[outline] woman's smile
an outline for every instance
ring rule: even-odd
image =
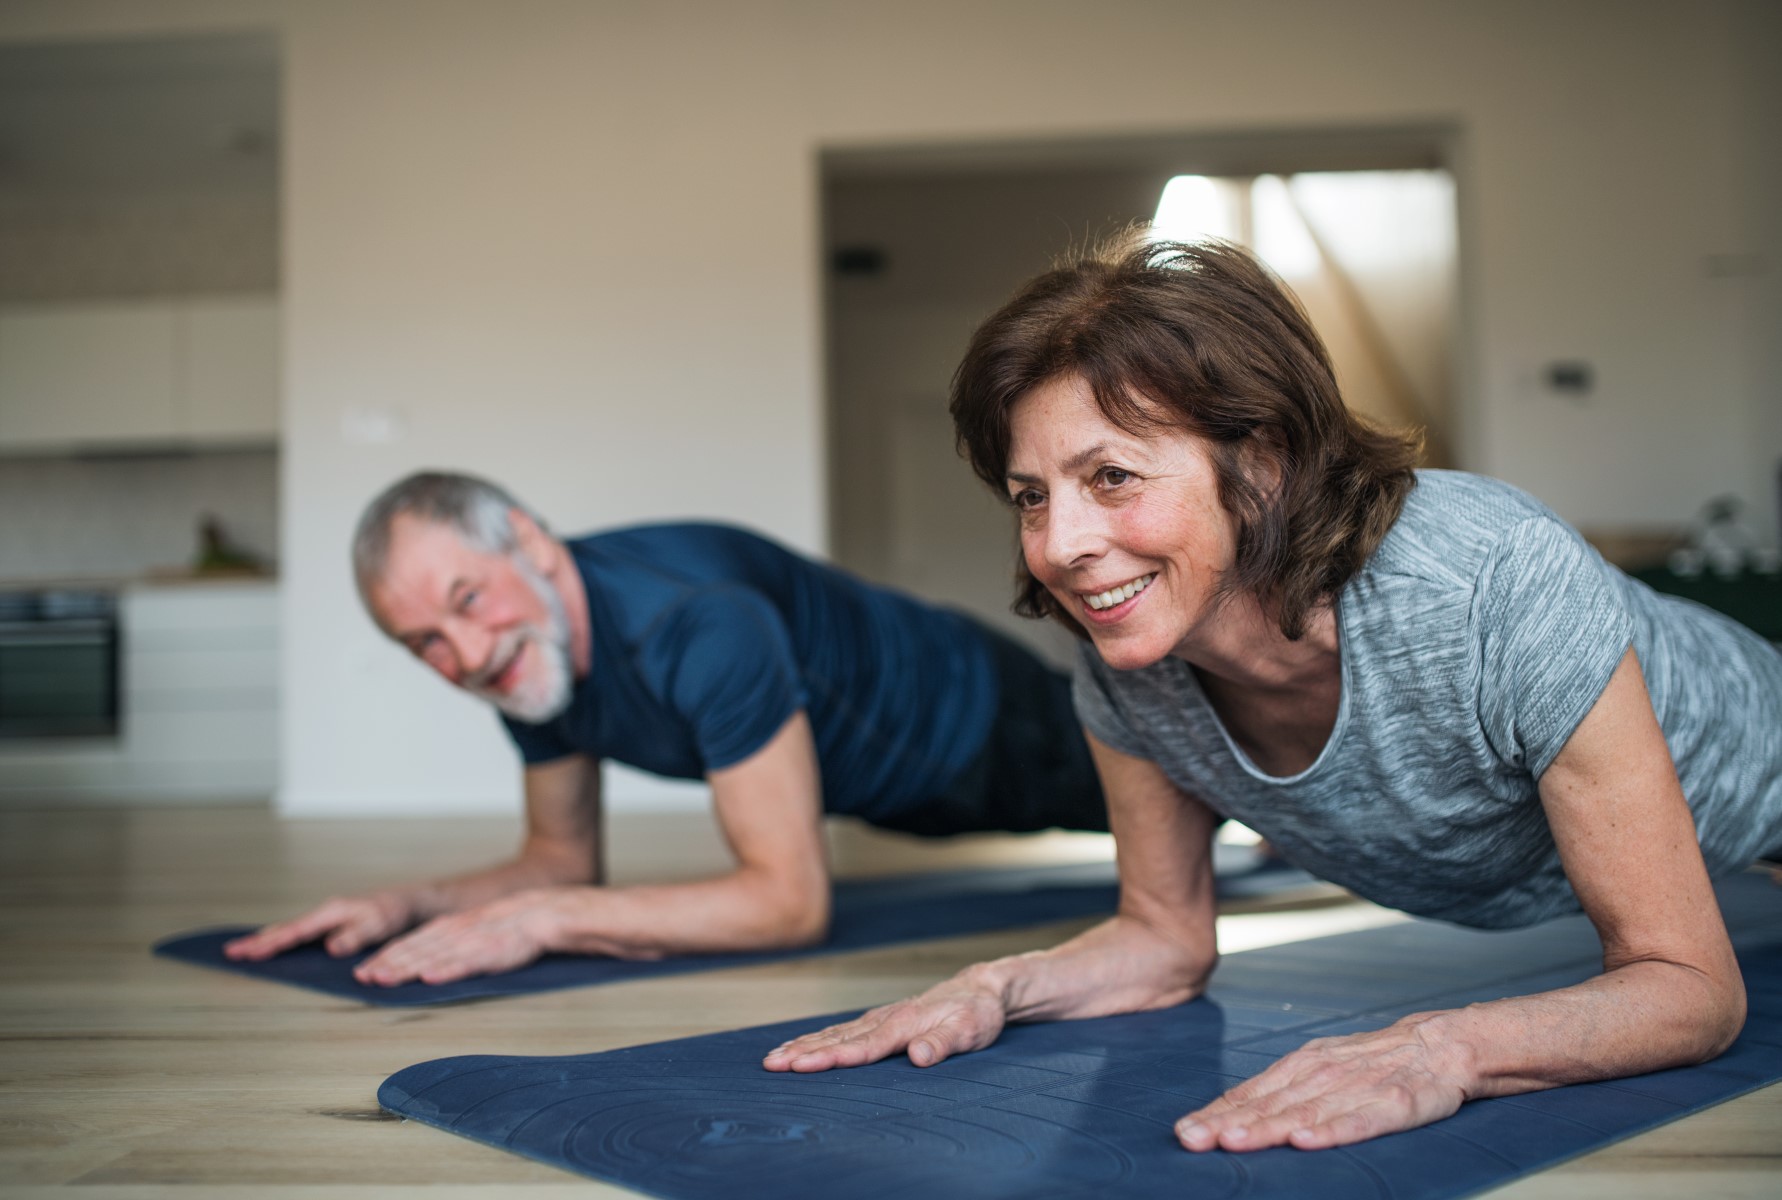
[[[1153,572],[1109,587],[1077,592],[1077,597],[1086,611],[1086,618],[1100,623],[1109,623],[1119,620],[1135,608],[1141,595],[1157,577]]]

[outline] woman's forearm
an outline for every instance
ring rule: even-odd
[[[1120,914],[1055,947],[997,960],[967,969],[1000,994],[1007,1019],[1014,1021],[1077,1019],[1166,1007],[1184,1002],[1202,993],[1218,959],[1209,928],[1206,938],[1171,937],[1129,914]]]
[[[1191,999],[1202,990],[1215,962],[1210,919],[1205,937],[1171,938],[1128,913],[1119,915],[1052,949],[975,964],[915,997],[874,1009],[850,1021],[798,1037],[768,1052],[762,1063],[768,1070],[804,1072],[859,1065],[904,1051],[917,1066],[930,1066],[953,1055],[981,1049],[995,1041],[1008,1021],[1083,1018],[1165,1007]]]
[[[1745,1017],[1745,992],[1736,971],[1730,978],[1717,977],[1692,966],[1662,961],[1632,962],[1576,985],[1555,991],[1473,1005],[1427,1016],[1432,1037],[1463,1055],[1468,1098],[1508,1095],[1579,1082],[1619,1077],[1705,1061],[1724,1051],[1737,1036]]]
[[[1660,959],[1643,959],[1620,966],[1584,983],[1555,991],[1407,1016],[1378,1031],[1315,1039],[1176,1123],[1177,1136],[1188,1150],[1255,1150],[1287,1143],[1306,1150],[1346,1144],[1440,1120],[1471,1099],[1501,1096],[1704,1061],[1728,1046],[1743,1021],[1744,995],[1736,973],[1709,971]]]

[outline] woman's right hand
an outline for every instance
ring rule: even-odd
[[[870,1010],[854,1020],[801,1036],[775,1049],[762,1061],[766,1069],[776,1071],[815,1072],[833,1068],[860,1066],[904,1051],[915,1066],[933,1066],[952,1055],[986,1048],[998,1038],[1007,1019],[1005,988],[998,982],[998,963],[974,964],[918,996]]]
[[[287,921],[275,923],[224,944],[224,956],[236,961],[262,961],[319,938],[325,938],[324,947],[331,956],[343,957],[383,942],[413,925],[418,918],[415,902],[404,891],[388,890],[362,896],[330,899],[309,912]]]

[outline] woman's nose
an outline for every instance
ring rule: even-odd
[[[1106,539],[1101,514],[1098,507],[1073,498],[1053,498],[1047,517],[1045,551],[1049,564],[1060,569],[1075,567],[1101,553],[1105,549]]]

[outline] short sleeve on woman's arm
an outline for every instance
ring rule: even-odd
[[[1632,623],[1612,571],[1578,534],[1554,516],[1531,517],[1506,531],[1479,573],[1475,585],[1473,620],[1480,652],[1479,711],[1484,733],[1500,757],[1540,778],[1596,702],[1631,642]]]
[[[1151,759],[1156,756],[1136,730],[1118,680],[1118,673],[1101,659],[1090,642],[1084,641],[1078,645],[1078,654],[1073,673],[1073,703],[1079,720],[1087,731],[1104,744],[1124,754],[1141,759]]]

